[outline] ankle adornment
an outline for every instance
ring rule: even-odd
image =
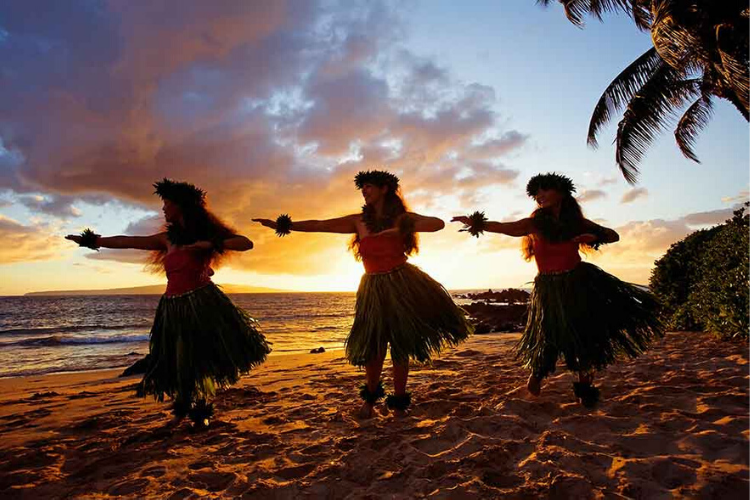
[[[377,401],[385,396],[385,392],[381,380],[376,388],[372,393],[369,389],[367,383],[360,385],[360,397],[365,401],[372,405],[374,405]]]
[[[208,403],[204,400],[199,400],[193,404],[192,408],[188,411],[189,418],[195,423],[199,424],[203,424],[205,420],[210,419],[213,414],[213,404]]]
[[[386,399],[386,404],[389,409],[406,410],[410,406],[411,402],[411,393],[405,393],[402,395],[389,394]]]
[[[599,400],[600,390],[589,383],[579,382],[574,382],[574,394],[580,399],[582,404],[587,408],[591,408],[595,406]]]

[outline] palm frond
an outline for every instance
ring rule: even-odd
[[[738,30],[731,26],[721,25],[716,28],[717,49],[720,57],[720,64],[714,66],[724,78],[744,110],[739,108],[747,120],[749,107],[748,98],[750,91],[750,78],[748,64],[748,34],[746,26]]]
[[[650,7],[650,0],[635,0],[630,14],[638,28],[642,31],[650,31],[653,20],[653,16]]]
[[[592,15],[601,21],[603,13],[622,11],[630,14],[633,7],[633,3],[638,0],[557,0],[563,6],[566,16],[570,22],[579,27],[584,25],[583,18],[587,15]],[[537,0],[537,4],[547,7],[552,0]]]
[[[565,15],[569,21],[579,27],[583,26],[583,18],[586,14],[590,14],[601,21],[602,15],[606,12],[613,12],[622,11],[627,13],[631,12],[633,0],[560,0],[565,10]]]
[[[616,113],[623,109],[640,88],[645,84],[658,68],[665,64],[657,53],[655,48],[651,48],[632,63],[615,78],[610,84],[600,98],[592,114],[589,127],[587,141],[590,146],[596,148],[598,144],[596,136],[599,131],[612,117]]]
[[[616,162],[627,182],[631,184],[636,184],[638,173],[638,166],[651,143],[688,99],[695,98],[698,87],[695,80],[685,81],[681,72],[665,64],[660,66],[630,101],[622,119],[619,123],[616,140]]]
[[[713,113],[713,106],[710,94],[704,94],[688,108],[680,120],[675,130],[675,138],[680,149],[684,156],[698,163],[700,163],[694,151],[695,140],[700,131],[708,125]]]
[[[627,13],[631,12],[635,0],[584,0],[584,2],[589,4],[589,10],[591,14],[601,20],[604,13],[612,12],[615,13],[619,11]]]
[[[662,58],[673,67],[679,69],[695,69],[710,64],[711,56],[705,44],[701,39],[701,34],[704,30],[705,21],[700,19],[698,15],[688,11],[682,6],[677,6],[674,1],[658,0],[651,1],[653,18],[651,26],[651,34],[652,42]]]

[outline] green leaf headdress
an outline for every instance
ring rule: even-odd
[[[569,177],[560,174],[554,173],[538,174],[532,177],[529,181],[526,189],[528,196],[533,198],[540,189],[548,190],[549,189],[553,189],[565,195],[572,196],[572,194],[576,192],[576,188],[572,181]]]
[[[205,202],[206,192],[190,183],[174,181],[170,179],[165,178],[153,184],[155,189],[155,193],[163,199],[167,199],[181,206],[205,206]]]
[[[398,189],[400,180],[397,176],[387,171],[376,170],[360,171],[355,177],[354,181],[357,189],[362,189],[365,184],[370,184],[381,187],[384,186],[388,186],[393,193]]]

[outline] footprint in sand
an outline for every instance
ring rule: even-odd
[[[189,474],[188,480],[199,485],[204,489],[212,492],[216,492],[224,490],[231,485],[237,476],[237,475],[231,472],[216,472],[209,471],[205,472],[198,472]]]
[[[145,477],[158,478],[164,476],[168,469],[164,466],[153,466],[145,469],[140,473],[140,477]]]
[[[130,480],[116,484],[112,487],[108,489],[108,494],[118,496],[132,495],[142,491],[146,488],[150,481],[144,478],[139,479]]]
[[[316,463],[308,463],[306,464],[285,468],[273,472],[274,475],[282,478],[286,480],[300,479],[306,476],[316,469],[317,465]]]
[[[182,488],[171,495],[166,500],[181,500],[186,499],[190,497],[197,497],[194,491],[190,489],[186,488]]]
[[[207,469],[211,469],[215,467],[215,466],[214,462],[207,460],[199,460],[201,461],[194,462],[188,465],[188,468],[192,470],[197,470],[207,468]]]

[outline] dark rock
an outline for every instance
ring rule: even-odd
[[[490,324],[483,322],[479,322],[475,324],[475,329],[474,333],[477,334],[484,334],[492,332],[492,327]]]
[[[494,304],[483,302],[475,302],[462,307],[470,314],[472,322],[475,326],[475,333],[480,334],[494,332],[517,332],[523,330],[526,322],[527,310],[528,308],[526,304]]]
[[[481,300],[487,302],[492,302],[512,304],[524,304],[528,302],[530,295],[527,291],[519,289],[507,289],[502,291],[496,292],[490,289],[486,292],[474,293],[469,293],[462,297],[474,300]]]
[[[50,397],[58,396],[59,394],[53,391],[50,391],[46,392],[35,393],[28,399],[32,400],[36,400],[43,399]]]
[[[311,348],[310,353],[322,353],[326,352],[324,347],[320,346],[322,347],[312,349]]]

